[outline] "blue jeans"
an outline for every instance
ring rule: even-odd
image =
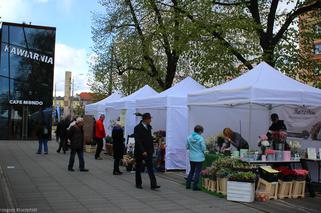
[[[202,167],[202,162],[194,162],[190,161],[190,171],[187,179],[186,186],[188,188],[190,188],[193,177],[194,177],[193,189],[197,189],[198,188],[199,178]]]
[[[41,154],[42,152],[42,147],[44,147],[44,153],[48,153],[48,144],[47,146],[48,140],[46,139],[39,139],[38,153],[37,151],[37,153]]]
[[[71,149],[69,162],[68,169],[73,169],[74,162],[76,153],[77,153],[79,161],[79,169],[81,170],[85,169],[85,164],[83,154],[83,150],[81,149]]]

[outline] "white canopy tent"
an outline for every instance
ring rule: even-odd
[[[115,92],[106,98],[95,103],[89,104],[85,106],[85,114],[87,115],[91,115],[95,117],[96,119],[98,118],[100,114],[104,114],[105,112],[106,104],[110,102],[112,102],[118,100],[123,96],[121,92],[119,91],[117,91]]]
[[[287,108],[293,109],[299,106],[311,106],[312,108],[321,107],[321,90],[315,88],[301,83],[283,74],[266,63],[262,62],[254,68],[241,76],[233,80],[221,85],[195,93],[189,95],[188,100],[188,104],[190,108],[190,113],[189,126],[191,129],[194,124],[203,124],[205,127],[205,135],[212,135],[222,131],[224,127],[229,127],[236,131],[241,133],[243,137],[247,140],[252,148],[256,148],[258,136],[267,132],[270,122],[270,114],[275,112],[279,114]],[[291,124],[287,123],[281,113],[280,119],[284,119],[287,126],[291,128]]]
[[[136,102],[137,111],[142,113],[149,112],[153,116],[152,125],[154,131],[162,130],[166,130],[166,150],[165,169],[186,169],[186,139],[188,135],[188,119],[187,96],[188,93],[199,91],[205,89],[205,87],[201,85],[191,78],[187,77],[185,79],[159,94],[149,98],[139,99]]]
[[[147,85],[146,85],[130,95],[127,96],[115,101],[109,103],[105,105],[105,110],[107,117],[110,121],[117,120],[118,117],[120,117],[124,116],[125,136],[132,134],[135,126],[136,124],[136,117],[134,114],[136,111],[136,100],[140,98],[148,97],[153,96],[159,94],[154,89]],[[108,131],[109,135],[111,133],[111,129],[109,129]]]

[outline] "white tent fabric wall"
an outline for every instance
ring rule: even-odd
[[[186,169],[186,139],[188,135],[188,119],[187,96],[188,93],[199,91],[205,89],[205,87],[201,85],[191,78],[188,77],[183,80],[172,87],[150,98],[138,99],[136,102],[137,111],[142,112],[150,112],[153,118],[152,123],[154,131],[161,130],[166,130],[166,144],[165,169]],[[166,113],[160,117],[153,115],[163,111]]]

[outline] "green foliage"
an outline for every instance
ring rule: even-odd
[[[314,85],[318,85],[321,69],[321,65],[312,61],[310,55],[305,54],[299,47],[303,45],[311,49],[311,43],[318,35],[314,31],[306,30],[300,34],[298,16],[321,8],[317,1],[280,0],[276,5],[272,5],[272,1],[232,1],[228,3],[220,1],[196,0],[173,0],[169,1],[141,0],[100,0],[101,6],[107,10],[103,14],[95,14],[92,28],[94,45],[93,49],[99,59],[92,68],[93,74],[91,85],[94,92],[109,93],[113,90],[118,89],[128,94],[147,83],[160,91],[170,87],[175,82],[186,76],[191,76],[206,86],[212,86],[220,84],[239,76],[254,65],[261,61],[265,61],[290,76]],[[290,9],[280,9],[281,4],[288,4]],[[314,6],[303,10],[308,5]],[[303,22],[299,24],[310,27]]]

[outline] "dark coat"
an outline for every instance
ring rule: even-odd
[[[112,131],[113,150],[113,152],[114,159],[122,159],[123,157],[125,147],[124,142],[124,132],[123,128],[119,126],[115,126]]]
[[[279,131],[283,130],[286,131],[287,129],[285,125],[283,120],[278,120],[278,122],[276,123],[272,123],[272,124],[269,128],[270,131]]]
[[[82,150],[84,145],[84,135],[83,130],[82,128],[77,126],[77,124],[76,124],[70,128],[68,132],[68,137],[70,140],[70,148],[73,150]]]
[[[135,158],[142,158],[142,153],[145,152],[147,153],[147,157],[150,158],[153,156],[154,151],[154,147],[152,134],[151,132],[152,128],[149,124],[147,128],[147,130],[142,123],[141,121],[135,128],[134,130],[135,144]]]
[[[242,149],[248,149],[249,147],[248,142],[238,133],[234,132],[233,135],[232,139],[231,144],[239,150]]]
[[[49,138],[49,132],[50,130],[48,126],[41,122],[37,124],[36,130],[36,134],[39,140],[48,140]]]

